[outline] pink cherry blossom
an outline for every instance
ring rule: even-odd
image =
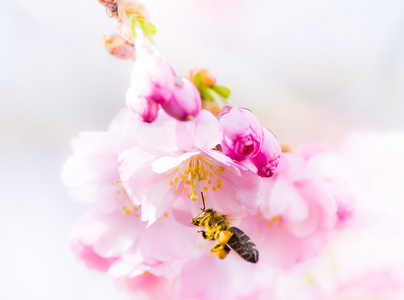
[[[220,121],[223,131],[223,140],[221,144],[224,153],[232,159],[239,161],[254,157],[260,150],[263,136],[262,127],[258,120],[250,110],[243,108],[230,108],[221,116]]]
[[[193,120],[186,122],[181,122],[169,117],[164,111],[160,110],[156,122],[149,124],[145,123],[139,124],[136,131],[137,145],[129,148],[120,155],[120,173],[125,188],[129,193],[134,201],[142,204],[142,220],[152,223],[158,218],[171,206],[176,210],[178,216],[185,224],[189,224],[192,218],[198,214],[202,205],[199,193],[203,192],[206,198],[207,206],[222,213],[229,214],[241,212],[241,206],[256,207],[259,203],[259,198],[261,191],[261,179],[257,176],[243,171],[238,165],[216,148],[223,138],[218,121],[213,115],[206,111],[202,111]]]
[[[146,98],[142,97],[138,95],[136,90],[132,88],[129,88],[126,95],[126,101],[129,108],[135,113],[145,122],[151,123],[156,119],[158,110],[159,110],[159,105],[155,102]]]
[[[281,148],[274,135],[267,128],[263,128],[263,139],[261,151],[258,152],[251,160],[257,169],[257,174],[262,177],[271,177],[274,173],[279,163],[280,156],[281,152]]]
[[[174,85],[175,73],[165,59],[157,55],[146,45],[136,43],[137,55],[136,61],[133,66],[130,84],[130,89],[134,91],[130,93],[131,97],[136,96],[141,98],[145,98],[156,103],[166,103],[171,96]],[[129,105],[135,101],[127,99],[128,106],[132,107]]]
[[[242,223],[247,231],[252,232],[252,236],[257,242],[257,247],[260,251],[260,261],[270,265],[288,268],[315,256],[321,252],[330,240],[336,230],[341,227],[340,222],[348,222],[352,214],[345,213],[343,220],[339,220],[338,212],[343,210],[352,212],[353,193],[347,184],[346,190],[337,197],[331,179],[323,177],[325,166],[320,164],[313,165],[310,160],[306,160],[298,155],[290,153],[286,153],[281,156],[280,164],[275,176],[264,180],[264,198],[259,210],[252,217],[245,219]],[[343,184],[337,187],[342,188]]]
[[[105,211],[112,211],[118,208],[121,208],[129,204],[121,183],[118,171],[118,156],[120,152],[131,145],[135,145],[135,140],[133,134],[140,121],[135,115],[127,109],[123,109],[115,117],[112,121],[108,130],[104,132],[83,132],[78,135],[80,136],[72,141],[74,155],[70,157],[63,167],[62,174],[63,181],[72,197],[81,202],[95,202],[102,203],[102,206]]]
[[[162,108],[164,109],[166,113],[178,120],[183,121],[187,121],[193,118],[200,112],[201,108],[201,99],[200,94],[198,90],[192,82],[185,78],[179,79],[180,84],[175,84],[170,97],[167,102],[162,104]]]
[[[140,220],[140,207],[134,206],[129,214],[119,211],[107,213],[95,208],[86,213],[76,225],[71,238],[72,249],[75,253],[77,258],[81,260],[90,268],[109,273],[120,284],[126,283],[128,289],[139,284],[143,285],[138,294],[147,294],[150,299],[162,299],[170,295],[175,287],[172,281],[179,277],[184,264],[195,252],[198,248],[197,243],[199,239],[192,228],[178,223],[170,212],[146,229],[146,223]],[[156,290],[157,286],[165,285],[165,289],[160,288]]]

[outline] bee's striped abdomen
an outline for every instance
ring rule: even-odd
[[[259,255],[254,243],[251,240],[243,231],[236,227],[232,227],[228,229],[232,234],[232,235],[227,244],[244,259],[249,262],[256,263],[258,260]]]

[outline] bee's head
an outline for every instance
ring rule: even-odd
[[[215,212],[211,209],[206,209],[208,210],[203,210],[198,216],[192,219],[191,223],[196,226],[204,226],[204,224],[205,220],[211,216]]]

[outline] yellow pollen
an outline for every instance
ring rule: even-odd
[[[220,172],[224,171],[224,167],[223,166],[219,166],[218,169],[219,173]]]
[[[191,182],[190,180],[186,180],[185,182],[188,186],[189,184],[190,186]]]
[[[178,193],[178,189],[176,188],[174,191],[175,195],[176,194]]]
[[[267,222],[266,226],[269,227],[271,227],[271,223],[269,222]]]
[[[124,186],[123,188],[122,186],[122,190],[125,190]]]
[[[141,275],[146,276],[150,275],[149,274],[149,273],[150,272],[146,271]]]
[[[207,180],[207,178],[208,177],[204,176],[203,175],[202,180]]]
[[[307,272],[304,277],[305,280],[308,284],[316,286],[316,283],[315,282],[309,273]]]
[[[181,179],[181,181],[183,184],[185,180],[183,179]]]
[[[179,178],[175,177],[174,182],[177,182],[179,180],[177,179]]]
[[[185,171],[185,173],[190,173],[190,168],[187,168]]]
[[[184,190],[185,194],[187,191],[187,187],[185,187]]]
[[[197,195],[197,191],[195,190],[192,191],[193,195]]]
[[[167,173],[166,177],[167,175],[167,177],[171,176],[171,172],[168,172],[170,173]]]
[[[125,212],[124,213],[127,215],[128,215],[132,212],[131,211],[127,209],[123,211]]]
[[[115,184],[117,184],[121,181],[117,180],[116,179]]]
[[[139,209],[136,207],[133,209],[136,211]]]
[[[168,217],[168,214],[166,213],[163,214],[165,215],[163,216]]]
[[[217,189],[216,185],[215,187],[214,185],[212,188],[213,191],[216,191]]]
[[[276,216],[272,218],[272,221],[276,222],[280,220],[280,217],[278,216]]]
[[[206,176],[209,174],[209,171],[206,170],[202,173]]]
[[[209,168],[213,168],[213,165],[209,164],[209,166],[208,164]]]
[[[218,173],[215,169],[213,173],[215,174],[213,175],[218,175]]]
[[[191,173],[195,172],[195,168],[191,168]]]
[[[212,184],[212,181],[210,180],[208,180],[208,184]]]
[[[182,173],[180,177],[183,178],[183,174]]]
[[[175,167],[175,171],[178,172],[179,170],[178,166],[176,169]]]
[[[139,216],[139,214],[137,214],[134,216],[138,218]]]
[[[218,179],[217,182],[217,184],[221,184],[222,183],[222,179]]]
[[[171,187],[173,185],[173,181],[170,181],[169,185],[170,184]]]
[[[208,191],[208,187],[207,188],[206,186],[202,188],[206,191]]]
[[[191,194],[188,194],[188,198],[191,198]]]
[[[190,199],[194,201],[197,200],[197,196],[195,195],[191,195]]]
[[[218,184],[217,187],[219,189],[223,188],[222,187],[221,184]]]
[[[209,174],[211,178],[212,176],[213,178],[213,173],[212,172]]]

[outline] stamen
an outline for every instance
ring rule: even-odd
[[[183,191],[192,200],[197,200],[200,190],[207,191],[209,190],[208,185],[214,185],[211,190],[215,191],[222,188],[222,178],[213,178],[225,169],[223,166],[217,166],[211,163],[213,159],[203,156],[194,156],[173,169],[167,173],[167,177],[171,176],[173,171],[175,172],[173,179],[169,181],[169,186],[174,186],[173,190],[175,195]],[[216,183],[216,185],[212,184],[213,179]],[[182,186],[183,183],[186,186]],[[201,185],[198,184],[200,181]]]

